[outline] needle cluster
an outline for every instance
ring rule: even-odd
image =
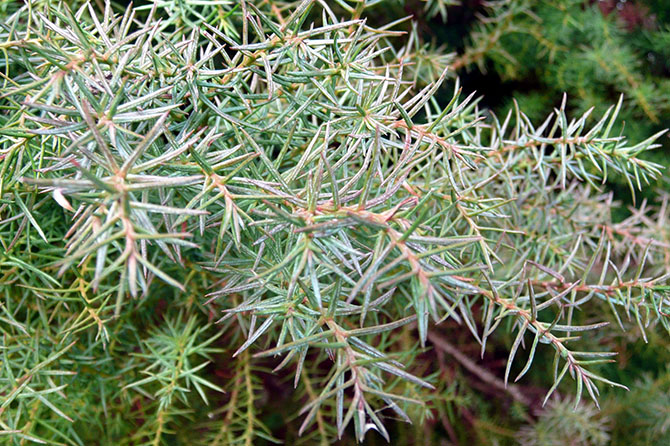
[[[0,107],[0,328],[2,335],[0,390],[0,433],[16,445],[28,442],[58,444],[167,444],[172,439],[207,444],[233,444],[278,439],[256,414],[263,375],[288,369],[304,406],[291,415],[299,433],[326,444],[352,430],[359,442],[373,429],[389,440],[388,423],[417,420],[430,414],[429,397],[438,381],[430,369],[417,371],[415,358],[427,349],[432,328],[449,319],[463,326],[486,352],[487,341],[501,331],[514,333],[504,378],[521,379],[533,366],[548,382],[547,398],[570,382],[577,405],[584,394],[597,405],[601,386],[619,386],[598,372],[599,364],[612,361],[613,352],[582,349],[579,336],[616,329],[602,322],[610,317],[645,336],[647,330],[669,329],[670,247],[668,240],[668,197],[634,210],[625,222],[612,221],[613,197],[600,188],[610,174],[621,175],[634,193],[660,174],[659,166],[643,159],[660,135],[635,143],[612,131],[622,101],[599,117],[565,115],[566,102],[535,124],[518,108],[501,118],[481,111],[474,96],[463,96],[457,85],[448,103],[435,97],[453,67],[447,63],[429,83],[420,81],[425,54],[393,24],[372,28],[365,17],[367,2],[196,1],[190,0],[116,9],[109,4],[34,1],[7,13],[0,25],[1,82]],[[553,363],[533,364],[538,350],[553,351]]]

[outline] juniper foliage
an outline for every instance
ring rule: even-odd
[[[416,37],[395,30],[397,22],[374,28],[365,17],[377,2],[242,2],[186,0],[120,8],[108,3],[5,2],[0,34],[3,65],[0,122],[0,201],[2,373],[0,380],[0,433],[12,444],[247,444],[282,441],[258,414],[269,376],[289,376],[300,409],[291,414],[284,441],[327,444],[351,432],[361,442],[372,429],[389,441],[389,427],[402,421],[421,423],[435,414],[435,396],[445,385],[429,362],[421,361],[435,326],[453,321],[477,341],[484,356],[490,339],[512,333],[504,379],[520,380],[531,368],[539,370],[547,391],[544,401],[571,386],[576,408],[586,396],[596,405],[602,387],[622,386],[599,371],[617,354],[598,348],[584,350],[580,336],[611,331],[607,319],[642,336],[669,328],[668,197],[638,207],[626,221],[612,222],[613,197],[600,186],[612,174],[622,175],[633,193],[661,174],[659,166],[642,157],[657,146],[658,133],[638,143],[613,132],[623,99],[593,121],[588,112],[570,119],[565,101],[542,122],[533,122],[518,108],[499,118],[481,111],[474,95],[464,97],[457,85],[449,102],[436,97],[457,60],[452,54],[438,57]],[[543,352],[551,352],[553,362],[535,361]]]
[[[541,119],[549,108],[555,106],[558,97],[565,91],[574,92],[571,108],[580,114],[594,106],[598,114],[604,112],[618,95],[625,94],[625,99],[620,118],[627,134],[632,137],[643,138],[670,125],[669,115],[670,109],[670,85],[667,42],[670,13],[666,3],[649,0],[603,0],[596,2],[581,0],[556,1],[546,0],[505,0],[485,3],[483,13],[486,19],[475,24],[462,58],[465,71],[475,69],[491,72],[509,85],[513,93],[504,96],[498,105],[501,109],[513,108],[511,97],[516,98],[531,119]],[[652,156],[655,161],[666,164],[670,146],[666,137],[660,141],[665,148]]]

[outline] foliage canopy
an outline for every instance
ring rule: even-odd
[[[533,367],[547,384],[545,401],[570,382],[576,407],[584,394],[596,404],[603,386],[622,386],[601,372],[616,354],[579,339],[614,329],[609,321],[641,334],[668,329],[670,259],[667,239],[668,195],[638,208],[623,222],[612,221],[613,198],[601,185],[612,173],[623,177],[633,193],[661,174],[660,166],[644,159],[662,133],[637,142],[613,131],[622,100],[593,120],[589,111],[571,118],[566,115],[566,100],[542,121],[533,123],[518,107],[499,118],[480,108],[474,95],[463,97],[457,83],[450,101],[437,100],[455,56],[432,57],[416,35],[396,31],[397,23],[371,26],[365,12],[377,2],[184,1],[120,8],[93,3],[7,2],[0,30],[3,69],[0,102],[0,264],[1,320],[0,433],[16,445],[27,442],[57,444],[236,444],[278,440],[257,413],[264,376],[287,369],[302,408],[288,415],[304,442],[327,444],[351,430],[359,442],[373,429],[389,440],[389,420],[420,421],[433,415],[433,397],[446,383],[421,361],[439,325],[455,321],[479,343],[483,356],[490,339],[512,333],[503,380],[519,380]],[[554,361],[534,361],[547,351]]]

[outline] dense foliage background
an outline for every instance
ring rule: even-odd
[[[518,0],[326,1],[343,24],[333,24],[318,2],[173,0],[127,3],[0,0],[0,364],[0,443],[35,444],[356,444],[358,431],[368,431],[362,444],[387,444],[373,414],[383,415],[391,444],[670,445],[670,340],[665,313],[643,301],[667,294],[667,287],[628,287],[623,324],[608,305],[578,307],[601,291],[611,251],[598,238],[615,232],[611,255],[643,284],[669,272],[668,172],[655,175],[654,163],[670,167],[670,138],[658,133],[670,126],[670,4],[662,0]],[[578,350],[617,353],[616,363],[592,365],[603,380],[628,387],[600,386],[599,409],[587,396],[575,402],[575,383],[563,381],[544,406],[545,395],[555,381],[550,368],[560,353],[541,343],[522,380],[505,385],[510,352],[520,348],[510,381],[521,371],[534,337],[518,335],[519,322],[478,299],[442,300],[447,320],[428,324],[410,319],[420,288],[412,281],[394,302],[374,294],[331,310],[362,324],[329,326],[332,333],[355,337],[365,373],[386,372],[384,388],[372,388],[381,403],[339,433],[334,394],[319,398],[334,364],[344,367],[335,339],[335,350],[308,328],[312,314],[295,302],[296,326],[267,317],[283,304],[270,299],[261,304],[247,297],[264,287],[285,297],[301,293],[310,305],[342,290],[365,290],[365,282],[327,284],[310,256],[299,257],[297,237],[309,232],[350,231],[346,241],[309,247],[314,252],[333,252],[355,282],[363,275],[356,255],[366,247],[383,261],[387,244],[372,234],[398,211],[397,244],[423,243],[467,274],[515,248],[531,259],[555,259],[533,271],[546,282],[563,276],[551,269],[580,249],[567,273],[583,277],[579,296],[556,314],[581,327],[604,320],[613,326],[583,333]],[[483,148],[494,148],[495,134],[510,115],[508,146],[524,147],[526,136],[552,114],[557,129],[532,156],[485,167],[509,175],[495,190],[519,201],[519,229],[538,236],[530,243],[511,246],[513,234],[490,245],[458,227],[472,223],[451,208],[452,196],[381,187],[374,179],[400,176],[393,166],[408,160],[385,152],[356,157],[357,146],[345,145],[346,135],[365,130],[361,146],[401,148],[416,140],[420,155],[410,179],[415,188],[446,180],[452,166],[444,167],[433,143],[426,149],[419,141],[433,130],[443,147],[464,151],[452,171],[466,170]],[[473,228],[490,222],[503,232],[514,229],[506,209],[474,175],[460,180],[472,199]],[[384,210],[372,215],[350,209],[342,228],[330,220],[312,220],[302,211],[347,199],[354,191]],[[348,65],[346,75],[302,62],[314,54],[265,36],[286,32],[278,16],[313,40],[322,58]],[[594,128],[594,151],[566,169],[557,150],[571,127],[577,139]],[[555,231],[572,238],[541,238],[553,206],[576,218]],[[136,201],[115,209],[113,172],[121,171]],[[405,80],[396,101],[382,102],[393,86],[380,81],[385,75]],[[215,83],[236,79],[239,72],[213,68],[218,64],[255,75],[226,90]],[[456,225],[412,239],[418,226],[437,226],[453,217]],[[657,135],[659,139],[621,149],[608,136],[624,135],[635,143]],[[599,193],[559,181],[562,175],[591,181]],[[315,146],[314,141],[334,152],[333,158],[302,156]],[[282,66],[263,52],[285,44],[288,49]],[[274,352],[285,353],[276,337],[295,347],[283,369]],[[389,68],[386,73],[368,71],[366,63],[380,58]],[[503,321],[494,336],[480,338],[496,315]],[[112,59],[89,57],[102,47],[119,50]],[[537,315],[533,289],[522,308]],[[618,120],[598,123],[618,103]],[[279,91],[285,104],[273,110],[272,93]],[[104,115],[118,127],[118,135],[105,129]],[[390,121],[403,137],[385,136]],[[473,287],[459,278],[448,286]],[[188,237],[214,232],[197,240],[203,251]],[[387,282],[407,278],[403,269]],[[286,227],[302,228],[283,239]],[[411,128],[426,121],[419,137]],[[301,350],[303,337],[316,347]],[[638,168],[621,168],[630,158]],[[590,272],[598,284],[585,285]],[[338,96],[350,82],[352,91]]]

